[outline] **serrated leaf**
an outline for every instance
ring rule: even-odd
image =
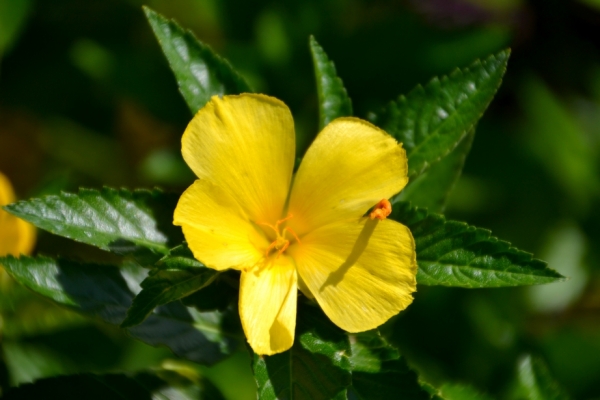
[[[177,248],[172,253],[173,257],[167,256],[163,265],[150,271],[148,276],[141,284],[142,290],[133,300],[132,306],[128,311],[125,320],[121,323],[121,327],[125,328],[137,325],[144,321],[156,307],[186,297],[212,283],[219,273],[215,270],[206,267],[194,259],[183,257],[179,254],[181,250]],[[199,266],[190,266],[190,264],[199,264]]]
[[[412,400],[412,399],[429,400],[432,396],[419,385],[417,374],[409,368],[404,358],[400,356],[397,350],[386,342],[377,331],[370,331],[350,335],[352,375],[352,387],[349,392],[348,399],[365,400],[389,399],[394,398]]]
[[[105,187],[101,190],[89,189],[80,189],[78,193],[64,193],[20,201],[4,207],[7,211],[49,232],[120,254],[141,254],[146,249],[155,254],[167,254],[171,246],[184,240],[180,228],[173,226],[172,215],[179,196],[165,193],[159,190],[136,190],[132,192],[123,189],[119,190]]]
[[[411,206],[409,203],[399,202],[393,205],[392,218],[405,225],[410,229],[415,240],[418,266],[417,283],[425,285],[437,285],[469,288],[502,287],[542,284],[564,279],[564,277],[548,267],[545,262],[533,258],[531,254],[512,247],[509,243],[492,236],[489,230],[474,227],[462,222],[448,221],[442,215],[429,214],[426,210]]]
[[[400,201],[409,201],[417,206],[425,208],[432,212],[443,212],[448,198],[456,182],[460,176],[467,156],[471,148],[475,133],[473,129],[465,136],[455,149],[437,163],[433,165],[422,174],[408,184],[396,198]]]
[[[528,355],[521,359],[518,366],[517,389],[514,398],[532,400],[567,400],[570,398],[556,381],[543,361],[539,358]]]
[[[218,310],[222,311],[228,308],[237,297],[239,289],[239,271],[231,270],[227,270],[215,274],[214,279],[200,290],[194,292],[181,299],[184,305],[194,307],[201,311]],[[178,269],[187,267],[198,268],[204,268],[203,264],[196,260],[186,243],[185,243],[171,250],[169,255],[162,258],[157,264],[159,268],[164,269],[168,268],[173,269]]]
[[[327,55],[312,35],[309,39],[317,86],[319,105],[319,127],[321,129],[334,119],[346,116],[352,116],[352,104],[342,81],[337,75],[334,63],[330,61]]]
[[[454,70],[450,75],[432,79],[425,87],[419,85],[405,96],[400,96],[398,100],[391,102],[380,114],[373,116],[372,121],[401,142],[407,151],[410,178],[414,179],[453,150],[469,131],[473,129],[494,96],[501,83],[506,67],[510,52],[505,50],[482,61],[477,61],[467,68]]]
[[[347,336],[337,327],[316,307],[299,304],[298,316],[294,346],[286,352],[270,356],[262,356],[254,355],[253,368],[258,387],[258,400],[291,399],[297,400],[307,399],[345,399],[346,388],[350,383],[349,361],[350,347]]]
[[[130,273],[126,270],[111,266],[92,264],[84,264],[62,259],[55,260],[47,257],[24,257],[18,258],[10,257],[0,258],[0,262],[14,279],[21,284],[61,305],[65,306],[92,317],[98,317],[109,323],[118,325],[123,321],[130,306],[135,292],[139,291],[137,271]],[[126,330],[131,336],[154,346],[164,345],[170,348],[178,356],[203,364],[213,364],[228,355],[234,349],[239,338],[235,324],[236,313],[228,312],[201,312],[185,307],[179,302],[173,302],[160,307],[141,324]]]
[[[219,56],[207,45],[198,40],[190,31],[185,30],[174,21],[168,19],[147,7],[144,7],[144,12],[177,80],[180,91],[190,110],[194,114],[208,102],[213,95],[236,94],[252,91],[249,86],[227,61]]]

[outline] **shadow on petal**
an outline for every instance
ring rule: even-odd
[[[370,239],[379,221],[376,219],[372,220],[366,218],[366,222],[357,238],[351,251],[347,258],[334,272],[330,273],[328,277],[321,287],[319,292],[322,292],[328,286],[335,286],[341,282],[347,272],[359,259],[367,247]]]

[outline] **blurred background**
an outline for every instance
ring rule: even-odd
[[[300,155],[317,132],[317,99],[307,37],[313,33],[333,61],[353,101],[356,116],[364,117],[419,84],[509,46],[513,51],[504,83],[481,122],[463,174],[448,202],[446,216],[493,230],[493,234],[545,260],[570,281],[531,288],[473,290],[420,287],[413,305],[383,328],[424,380],[436,386],[448,380],[467,383],[497,398],[512,398],[519,359],[531,352],[545,360],[559,383],[575,398],[600,398],[600,178],[600,0],[307,0],[292,2],[225,0],[0,0],[0,170],[11,179],[20,198],[75,190],[80,186],[162,187],[180,192],[194,180],[179,154],[179,140],[191,116],[141,9],[143,3],[180,23],[232,63],[258,91],[286,101],[294,114]],[[1,341],[0,386],[4,388],[42,377],[79,372],[133,371],[172,365],[175,357],[165,348],[153,348],[128,338],[117,329],[58,308],[13,285],[2,287],[0,325]],[[242,350],[231,359],[212,367],[193,368],[220,388],[228,399],[255,399],[248,355]],[[107,254],[40,231],[35,252],[81,259],[107,261]]]

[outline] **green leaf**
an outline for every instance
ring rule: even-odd
[[[239,287],[239,271],[231,270],[227,270],[215,274],[213,280],[206,286],[182,298],[182,303],[187,306],[196,307],[199,311],[218,310],[225,311],[237,298]],[[170,254],[159,261],[160,268],[167,269],[177,269],[189,267],[194,268],[204,268],[203,264],[196,260],[186,243],[171,250]]]
[[[170,247],[183,240],[181,229],[172,225],[172,215],[179,196],[164,193],[158,190],[136,190],[132,192],[122,189],[103,188],[102,190],[88,189],[80,189],[78,193],[64,193],[20,201],[4,207],[7,211],[49,232],[120,254],[142,254],[146,249],[153,253],[167,254]]]
[[[194,114],[208,102],[213,95],[236,94],[244,92],[251,92],[250,87],[225,59],[221,58],[207,45],[196,39],[192,32],[184,30],[175,22],[166,18],[147,7],[143,7],[145,14],[177,80],[179,89],[192,113]]]
[[[441,215],[429,214],[426,210],[412,207],[409,203],[399,202],[393,205],[392,218],[408,227],[411,231],[415,240],[418,266],[417,283],[425,285],[436,285],[472,288],[520,286],[548,283],[564,279],[564,277],[548,267],[545,262],[533,258],[531,254],[511,247],[509,243],[492,236],[489,230],[474,227],[462,222],[448,221]]]
[[[182,257],[178,253],[180,249],[176,249],[173,257],[167,256],[168,260],[161,267],[151,270],[148,277],[141,283],[142,291],[133,299],[133,303],[125,319],[121,324],[121,328],[125,328],[140,324],[149,316],[156,307],[185,297],[211,284],[218,274],[216,270],[210,269],[204,266],[197,261]],[[189,263],[197,263],[201,266],[190,266]],[[182,260],[178,263],[173,259]]]
[[[319,103],[319,124],[320,130],[333,120],[340,117],[348,116],[352,116],[352,105],[342,81],[337,75],[334,63],[330,61],[323,49],[318,43],[312,35],[310,38],[310,46],[314,67],[316,79]]]
[[[371,117],[374,123],[403,143],[408,156],[409,176],[412,180],[451,152],[474,127],[491,101],[501,83],[506,67],[510,52],[505,50],[482,61],[477,61],[468,68],[455,70],[448,76],[433,79],[424,87],[419,85],[405,96],[400,96],[398,100],[392,102],[378,115]]]
[[[309,305],[299,304],[298,316],[294,346],[286,352],[270,356],[264,356],[254,355],[253,368],[258,387],[258,400],[289,399],[301,400],[306,399],[345,399],[346,389],[350,383],[350,364],[349,360],[350,348],[348,337],[323,314],[320,309]]]
[[[417,206],[425,208],[432,212],[442,212],[446,206],[446,201],[461,173],[467,156],[471,148],[475,133],[472,129],[462,140],[457,147],[439,162],[433,165],[422,174],[408,184],[396,198],[400,201],[409,201]]]
[[[518,368],[517,385],[517,389],[514,398],[518,399],[539,400],[567,400],[570,398],[564,391],[560,385],[554,379],[545,363],[539,358],[528,355],[520,360]]]
[[[232,305],[232,303],[236,302],[239,290],[239,282],[240,276],[239,271],[229,270],[217,274],[214,281],[209,285],[205,287],[201,290],[197,291],[190,295],[181,299],[182,303],[187,306],[194,307],[200,311],[221,310],[223,311]]]
[[[349,392],[349,399],[366,400],[389,399],[394,398],[412,400],[427,400],[431,398],[430,394],[420,386],[417,374],[409,368],[404,358],[400,356],[397,350],[386,342],[376,330],[350,335],[352,375],[352,388]]]
[[[0,263],[17,282],[57,303],[92,317],[98,317],[111,324],[119,325],[123,321],[130,306],[135,293],[139,292],[140,272],[146,273],[144,269],[138,267],[134,270],[94,264],[84,264],[62,259],[55,260],[47,257],[25,257],[17,258],[11,256],[0,259]],[[160,307],[141,324],[126,330],[131,336],[153,346],[166,345],[178,356],[203,364],[213,364],[232,352],[238,339],[236,314],[232,312],[201,312],[185,307],[179,302],[173,302]]]

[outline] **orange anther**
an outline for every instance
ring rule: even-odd
[[[376,218],[380,220],[384,220],[385,219],[390,215],[392,211],[392,207],[390,202],[386,199],[381,199],[383,200],[379,201],[369,215],[370,219],[374,219]]]
[[[258,222],[259,225],[263,225],[269,227],[274,231],[276,235],[276,239],[269,245],[265,251],[265,256],[268,257],[270,253],[274,248],[278,250],[276,258],[279,258],[284,251],[288,248],[290,244],[290,240],[286,239],[286,232],[289,232],[300,244],[300,241],[296,233],[290,228],[286,227],[282,230],[280,235],[279,226],[280,224],[292,218],[294,216],[290,213],[287,217],[276,221],[275,225],[263,222]]]

